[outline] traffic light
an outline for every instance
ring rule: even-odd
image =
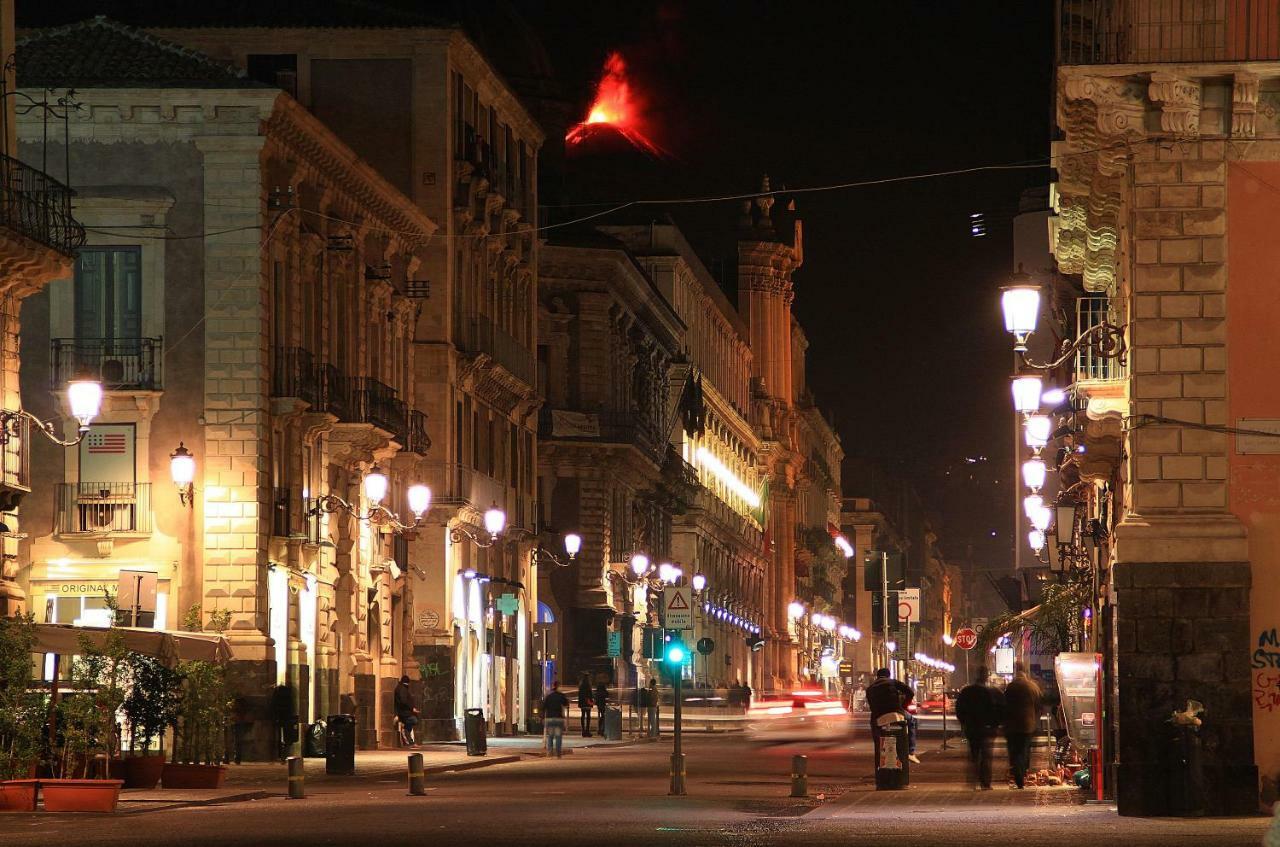
[[[882,605],[884,597],[879,589],[871,595],[872,627],[873,632],[881,633],[885,631],[885,625]],[[888,597],[889,613],[888,629],[895,632],[899,625],[897,593],[891,591]]]
[[[642,658],[658,660],[663,659],[663,646],[665,642],[665,630],[655,627],[645,627],[643,631],[642,652]]]
[[[664,659],[669,664],[678,666],[684,664],[689,657],[689,652],[683,642],[678,638],[673,638],[666,643]]]
[[[890,552],[886,555],[880,551],[870,551],[864,559],[864,590],[878,594],[886,588],[886,580],[881,571],[882,564],[887,561],[887,590],[894,591],[905,587],[904,558],[903,554],[896,552]]]

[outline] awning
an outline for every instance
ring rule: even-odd
[[[196,660],[220,663],[225,663],[231,659],[231,652],[225,637],[218,634],[179,632],[139,628],[120,627],[115,630],[122,634],[124,647],[129,650],[158,658],[171,667],[179,662]],[[50,624],[35,624],[37,636],[36,652],[76,655],[82,652],[81,637],[87,637],[94,646],[101,648],[109,631],[105,628]]]

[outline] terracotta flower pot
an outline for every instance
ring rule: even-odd
[[[123,780],[40,779],[40,785],[44,798],[44,809],[48,812],[111,812],[115,810],[120,790],[123,784]]]
[[[222,787],[226,768],[220,765],[180,764],[168,763],[163,766],[162,787],[168,789],[205,789]]]
[[[0,811],[19,811],[34,812],[36,807],[37,792],[39,781],[35,779],[26,779],[22,780],[11,780],[0,782]]]
[[[165,758],[162,754],[127,757],[124,761],[124,788],[154,789],[160,781],[165,764]]]

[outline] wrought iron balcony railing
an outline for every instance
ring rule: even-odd
[[[1077,381],[1102,381],[1123,379],[1127,374],[1127,368],[1120,358],[1104,356],[1092,345],[1082,345],[1075,354],[1075,377]],[[1090,295],[1077,298],[1076,329],[1078,338],[1104,323],[1116,324],[1110,306],[1110,299],[1104,295]]]
[[[455,341],[461,349],[467,352],[487,355],[496,363],[527,385],[534,386],[536,363],[532,352],[516,339],[484,317],[477,317],[458,324],[458,336]]]
[[[410,410],[408,418],[408,425],[406,449],[419,455],[427,455],[431,445],[431,441],[427,431],[427,415],[419,410]]]
[[[633,444],[660,460],[666,444],[657,426],[649,419],[643,416],[626,412],[557,410],[543,407],[539,415],[539,437],[551,440],[592,441],[611,443]]]
[[[152,528],[150,485],[125,482],[81,482],[56,484],[56,525],[60,534],[99,533],[150,533]]]
[[[162,390],[162,376],[163,344],[160,338],[107,339],[95,338],[60,338],[52,340],[52,387],[57,390],[73,379],[89,377],[100,381],[104,390]]]
[[[67,256],[72,256],[85,242],[85,228],[72,217],[72,190],[43,172],[6,155],[0,154],[0,224]]]
[[[12,511],[17,508],[24,494],[30,491],[30,445],[31,427],[30,418],[17,416],[11,419],[12,432],[0,448],[3,454],[3,475],[0,479],[0,511]]]
[[[389,386],[373,378],[361,377],[352,380],[353,419],[359,422],[370,423],[391,434],[403,443],[407,439],[408,423],[408,405],[397,397],[397,392]]]
[[[1068,65],[1195,63],[1280,60],[1280,8],[1274,0],[1057,0],[1058,64]]]
[[[319,398],[316,408],[334,415],[338,420],[350,422],[354,420],[351,404],[351,381],[342,370],[331,364],[324,363],[317,366],[315,370],[318,382]]]
[[[294,397],[308,403],[314,408],[320,405],[322,393],[320,376],[312,353],[304,348],[296,347],[277,347],[274,352],[274,358],[272,376],[272,397]]]

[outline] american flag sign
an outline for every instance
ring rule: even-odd
[[[127,449],[126,434],[119,432],[108,432],[106,433],[90,433],[86,438],[88,454],[125,454]]]

